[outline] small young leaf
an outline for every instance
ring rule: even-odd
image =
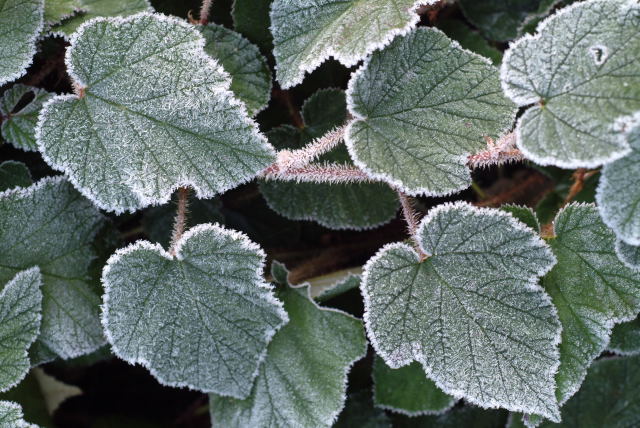
[[[20,84],[16,84],[6,91],[0,99],[0,116],[4,117],[1,127],[1,134],[4,139],[16,147],[28,151],[37,151],[37,146],[35,139],[35,129],[40,111],[44,103],[54,96],[45,90],[31,87]],[[21,101],[25,99],[29,99],[28,103],[21,107]]]
[[[532,229],[538,232],[540,231],[540,225],[537,217],[535,213],[531,208],[524,206],[512,205],[508,204],[500,207],[501,210],[506,212],[510,214],[517,219]]]
[[[206,42],[205,47],[205,52],[220,63],[224,69],[231,77],[231,91],[246,105],[249,116],[254,116],[266,107],[271,95],[272,79],[271,72],[265,59],[256,46],[252,44],[239,34],[222,26],[214,24],[210,24],[199,28]]]
[[[306,287],[298,289],[292,288],[287,284],[283,284],[283,288],[279,293],[290,319],[289,323],[277,332],[269,346],[266,358],[259,369],[259,373],[249,397],[243,400],[210,395],[211,420],[214,426],[235,427],[330,427],[344,406],[347,374],[351,365],[366,354],[366,339],[361,321],[339,311],[319,307],[308,297]],[[273,277],[286,282],[286,271],[274,272]]]
[[[640,270],[640,246],[634,246],[630,245],[619,239],[616,240],[615,249],[616,253],[619,259],[628,267],[635,270]]]
[[[207,198],[236,186],[250,179],[275,160],[273,149],[258,132],[256,124],[247,117],[244,107],[231,94],[227,75],[204,51],[204,40],[197,29],[175,18],[142,13],[128,18],[98,18],[84,24],[74,35],[67,53],[67,68],[79,90],[77,95],[56,96],[43,107],[36,132],[39,147],[48,163],[67,174],[76,187],[99,207],[115,212],[132,211],[140,207],[167,202],[176,187],[188,185],[195,189],[198,197]]]
[[[600,182],[597,189],[596,198],[603,221],[611,228],[621,240],[630,245],[640,245],[640,110],[632,118],[622,121],[626,130],[626,140],[631,148],[631,153],[622,158],[604,166]]]
[[[437,0],[373,0],[364,2],[357,0],[323,0],[310,2],[306,0],[274,0],[271,7],[271,30],[275,47],[273,52],[277,63],[276,76],[281,86],[286,89],[301,83],[306,72],[311,72],[329,57],[333,57],[347,67],[351,67],[375,50],[384,47],[396,36],[405,34],[413,28],[419,20],[417,9],[422,4],[433,4]]]
[[[194,389],[243,399],[249,394],[261,360],[273,335],[287,321],[287,316],[262,277],[265,256],[261,249],[242,234],[215,225],[203,224],[189,230],[175,246],[175,256],[146,241],[140,241],[116,252],[109,260],[104,269],[102,278],[105,289],[102,319],[106,334],[115,354],[129,363],[144,365],[163,384],[171,386],[185,386]]]
[[[501,71],[503,87],[507,95],[521,107],[532,105],[519,120],[517,128],[517,144],[527,157],[542,165],[554,165],[565,168],[592,167],[618,159],[629,152],[629,146],[612,127],[618,117],[640,109],[640,5],[634,0],[589,0],[567,7],[546,20],[539,26],[537,36],[524,36],[506,52]]]
[[[607,349],[611,352],[622,355],[633,355],[640,354],[640,318],[636,318],[635,320],[629,322],[618,324],[613,328],[610,341]]]
[[[36,40],[40,33],[43,26],[44,0],[3,0],[0,4],[0,87],[7,83],[15,80],[25,74],[26,70],[31,64],[36,51]]]
[[[356,119],[347,129],[346,140],[351,155],[357,165],[371,175],[403,189],[408,194],[444,195],[459,191],[471,184],[470,171],[466,165],[467,156],[487,148],[484,137],[498,138],[504,130],[511,126],[515,111],[514,105],[502,95],[497,71],[487,59],[464,50],[436,29],[419,28],[406,36],[397,38],[384,50],[375,52],[356,73],[349,82],[348,97],[349,110]]]
[[[0,428],[40,428],[36,425],[25,422],[23,418],[23,414],[21,406],[16,403],[8,401],[0,401]]]
[[[387,366],[382,358],[376,355],[373,366],[374,402],[377,407],[411,416],[416,416],[428,414],[438,414],[443,413],[452,407],[457,400],[453,397],[442,392],[433,381],[426,377],[424,370],[417,362],[397,369],[393,369]]]
[[[151,12],[153,11],[149,0],[79,0],[81,13],[72,16],[56,25],[52,26],[49,31],[53,34],[60,35],[66,38],[70,37],[82,24],[96,17],[110,17],[121,16],[123,17],[146,11]]]
[[[93,287],[89,273],[90,265],[95,256],[92,246],[95,236],[104,224],[104,218],[90,202],[85,199],[62,177],[43,179],[30,187],[10,189],[0,193],[0,283],[8,281],[19,271],[35,266],[39,266],[43,280],[42,320],[39,339],[33,346],[42,346],[63,358],[72,358],[93,351],[105,342],[99,320],[99,294]]]
[[[369,337],[375,349],[390,367],[398,368],[415,361],[420,362],[428,375],[443,391],[484,407],[496,407],[542,413],[558,421],[559,411],[555,398],[555,373],[559,363],[557,345],[560,339],[560,324],[549,297],[537,284],[538,278],[550,270],[556,261],[549,248],[534,232],[508,214],[497,210],[477,209],[464,203],[441,205],[431,210],[418,229],[417,238],[425,259],[408,245],[399,243],[386,246],[366,264],[361,288],[365,303],[365,320]]]
[[[234,0],[232,14],[235,30],[240,33],[249,40],[259,46],[262,51],[266,53],[272,50],[273,39],[270,30],[270,20],[269,13],[271,4],[273,0]]]
[[[41,320],[42,294],[40,289],[42,282],[42,277],[38,268],[34,267],[19,273],[5,285],[0,293],[0,342],[3,346],[0,350],[0,391],[6,391],[20,382],[26,375],[30,367],[27,351],[29,347],[36,339],[39,333]]]
[[[0,163],[0,192],[15,187],[27,187],[31,185],[32,181],[30,173],[26,165],[20,162],[10,160]]]

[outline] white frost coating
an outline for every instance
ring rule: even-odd
[[[274,151],[246,113],[245,105],[236,99],[229,89],[230,79],[217,62],[204,52],[205,40],[194,27],[177,19],[145,12],[125,18],[96,18],[82,25],[72,37],[65,61],[78,94],[57,96],[44,105],[36,130],[36,139],[44,158],[51,166],[64,172],[79,190],[101,208],[115,212],[134,211],[140,207],[167,202],[173,190],[182,186],[194,187],[199,198],[208,198],[249,180],[274,161]]]
[[[288,319],[281,303],[273,296],[272,289],[262,278],[265,256],[263,251],[243,234],[217,225],[201,224],[187,231],[176,245],[174,258],[159,245],[141,241],[119,250],[109,259],[103,271],[102,278],[105,289],[102,310],[102,321],[107,339],[116,355],[130,363],[143,365],[162,383],[169,386],[182,387],[239,398],[246,397],[258,372],[259,362],[264,358],[268,344],[275,333]]]
[[[32,63],[36,50],[36,42],[43,28],[44,0],[4,0],[0,13],[0,27],[3,31],[0,35],[0,87],[19,78],[25,74],[27,69]]]
[[[8,281],[18,271],[37,266],[41,269],[43,280],[43,296],[42,311],[43,315],[38,343],[45,346],[62,358],[73,358],[93,351],[105,343],[99,320],[99,298],[95,291],[89,271],[90,265],[95,258],[94,239],[97,233],[104,225],[104,218],[92,204],[81,196],[62,176],[45,178],[26,188],[17,187],[0,193],[0,283]]]
[[[546,244],[529,228],[506,213],[489,209],[477,209],[463,203],[441,205],[430,212],[420,225],[417,235],[421,248],[428,257],[423,262],[412,247],[401,243],[390,244],[382,248],[365,266],[361,288],[365,306],[365,325],[372,345],[390,367],[397,368],[416,360],[422,364],[428,376],[446,393],[484,407],[502,407],[513,411],[536,412],[559,421],[559,411],[555,398],[555,375],[559,362],[558,346],[561,330],[556,311],[547,295],[537,283],[538,278],[550,270],[555,263],[555,258]]]
[[[615,250],[616,254],[621,261],[628,267],[635,270],[640,270],[640,246],[634,246],[630,245],[619,239],[617,239],[615,245]]]
[[[7,391],[19,383],[26,375],[30,367],[28,350],[39,334],[41,319],[42,294],[40,290],[42,279],[39,268],[33,267],[15,275],[15,277],[6,284],[0,293],[0,342],[3,346],[0,350],[0,391]]]
[[[416,26],[420,18],[417,12],[418,6],[434,4],[439,0],[399,0],[392,2],[385,0],[364,1],[360,0],[319,0],[311,3],[307,0],[276,0],[272,3],[270,14],[271,24],[270,28],[274,41],[274,54],[276,61],[276,77],[282,88],[286,89],[301,83],[306,73],[311,72],[326,60],[333,57],[347,67],[351,67],[375,50],[384,48],[397,36],[404,36]]]
[[[542,165],[554,165],[565,168],[594,167],[619,159],[630,151],[628,145],[611,126],[619,116],[632,113],[640,108],[640,6],[635,0],[590,0],[575,3],[543,21],[539,26],[535,36],[527,35],[515,42],[506,53],[501,68],[502,85],[506,94],[522,108],[533,104],[519,120],[516,131],[518,146],[527,157]]]
[[[39,428],[37,425],[28,423],[24,421],[22,407],[17,403],[9,401],[0,401],[0,428]]]
[[[345,137],[346,145],[355,164],[369,175],[386,182],[410,195],[444,196],[461,191],[470,185],[471,177],[467,162],[468,156],[486,149],[485,137],[497,139],[512,127],[516,110],[514,105],[502,95],[497,70],[488,59],[464,49],[437,29],[418,28],[407,35],[396,39],[383,51],[375,52],[351,77],[347,91],[348,110],[355,119],[349,123]]]

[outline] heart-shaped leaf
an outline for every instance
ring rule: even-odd
[[[44,103],[50,99],[53,95],[45,90],[31,87],[20,84],[16,84],[4,92],[0,100],[0,114],[4,119],[1,126],[1,134],[4,139],[16,147],[28,151],[37,151],[37,146],[35,139],[35,128],[37,123],[38,117]],[[24,99],[29,99],[28,103],[19,109],[18,108]]]

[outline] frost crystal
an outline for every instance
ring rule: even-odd
[[[421,250],[427,256],[424,260],[410,247],[404,244],[392,244],[385,247],[366,264],[361,288],[365,302],[365,320],[369,337],[375,349],[390,367],[399,368],[415,360],[422,364],[427,374],[443,391],[484,407],[503,407],[507,409],[541,413],[555,420],[559,420],[559,410],[555,398],[554,375],[560,362],[557,347],[560,337],[560,323],[549,298],[537,284],[538,278],[550,270],[556,261],[548,246],[531,230],[508,214],[497,210],[477,209],[463,203],[439,205],[420,224],[417,235]]]
[[[619,239],[616,242],[615,250],[618,257],[625,265],[632,269],[639,270],[640,268],[640,246],[634,246],[630,245]]]
[[[43,108],[36,132],[39,147],[50,166],[65,172],[75,186],[101,208],[118,212],[167,202],[176,186],[192,186],[200,198],[211,197],[252,178],[274,160],[274,151],[247,116],[243,105],[237,101],[229,90],[229,76],[203,51],[204,41],[197,29],[177,19],[144,13],[127,18],[98,18],[84,24],[74,35],[66,59],[68,70],[77,88],[77,94],[53,97]]]
[[[140,241],[115,253],[104,268],[102,279],[105,289],[102,320],[108,340],[117,356],[132,364],[141,363],[162,383],[171,386],[185,386],[194,389],[243,399],[249,394],[261,360],[273,335],[288,320],[281,304],[274,297],[271,289],[261,277],[265,256],[260,248],[243,235],[215,225],[203,224],[189,230],[176,245],[175,258],[160,247],[145,241]]]
[[[40,269],[43,281],[42,324],[36,345],[43,346],[63,358],[73,358],[95,350],[105,342],[99,320],[99,297],[89,271],[90,263],[95,257],[93,246],[95,235],[104,224],[104,218],[91,203],[84,198],[62,177],[43,179],[28,188],[16,188],[0,193],[0,283],[8,282],[18,272],[37,265]]]
[[[8,401],[0,401],[0,428],[39,428],[37,425],[28,423],[24,421],[22,408],[19,404]]]
[[[628,145],[614,129],[613,124],[619,116],[632,113],[640,108],[640,6],[636,0],[590,0],[565,8],[539,25],[537,36],[526,36],[511,46],[505,55],[501,71],[504,90],[510,98],[523,107],[536,104],[525,112],[517,125],[517,144],[527,157],[543,165],[554,165],[565,168],[592,167],[618,159],[629,151]]]
[[[376,52],[355,74],[349,83],[348,96],[349,111],[356,119],[347,130],[346,141],[356,165],[371,175],[402,189],[406,194],[446,195],[469,187],[471,180],[466,157],[486,148],[485,137],[497,140],[512,123],[515,111],[514,105],[502,95],[497,70],[484,58],[465,50],[438,30],[420,28],[405,36],[397,38],[384,50]]]
[[[3,117],[1,128],[1,135],[8,142],[18,148],[29,151],[37,151],[37,146],[35,139],[35,129],[39,114],[44,103],[54,95],[42,89],[27,86],[20,84],[16,84],[4,92],[0,100],[0,117]],[[20,102],[28,96],[29,102],[19,110],[16,109]]]
[[[309,428],[330,427],[344,406],[347,374],[352,364],[364,357],[366,350],[366,339],[361,321],[339,311],[319,307],[308,297],[306,287],[295,289],[286,284],[280,284],[284,287],[279,293],[290,319],[289,323],[278,332],[269,345],[266,358],[259,368],[259,373],[249,397],[245,400],[240,400],[210,395],[210,409],[213,426],[236,427],[290,427]],[[282,275],[285,271],[273,277],[283,281]]]
[[[351,67],[375,50],[386,46],[395,36],[405,34],[418,24],[419,18],[416,10],[421,4],[434,4],[438,0],[371,0],[367,1],[357,0],[275,0],[271,7],[271,31],[273,35],[274,48],[273,52],[276,60],[276,77],[281,86],[286,89],[302,82],[305,72],[311,72],[329,57],[335,58],[347,67]]]

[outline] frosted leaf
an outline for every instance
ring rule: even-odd
[[[366,354],[366,339],[361,321],[337,310],[319,307],[308,297],[306,287],[296,289],[283,284],[278,295],[283,301],[290,320],[274,337],[268,348],[266,359],[260,366],[258,376],[248,398],[241,400],[210,395],[211,418],[213,426],[236,427],[330,427],[344,406],[347,374],[351,365]],[[282,275],[275,273],[274,277],[283,281]]]
[[[90,264],[95,257],[93,246],[94,238],[104,223],[104,218],[90,202],[85,199],[62,177],[44,178],[28,188],[16,188],[0,193],[0,283],[6,282],[19,271],[35,266],[39,266],[43,280],[42,322],[38,341],[34,346],[42,344],[62,358],[72,358],[93,351],[105,342],[99,320],[99,306],[100,300],[89,273]]]
[[[251,179],[275,160],[273,150],[258,131],[256,124],[247,117],[244,107],[231,95],[228,76],[203,50],[204,40],[197,29],[182,21],[164,16],[143,13],[127,18],[101,18],[90,21],[75,33],[66,57],[68,70],[82,96],[70,95],[56,96],[43,107],[36,133],[39,146],[46,161],[54,168],[65,171],[74,185],[97,205],[107,210],[119,212],[167,202],[176,187],[188,185],[194,188],[199,198],[208,198]]]
[[[498,210],[478,209],[464,203],[438,205],[421,223],[417,236],[425,260],[409,245],[398,243],[385,246],[365,266],[361,289],[365,305],[365,321],[369,338],[377,352],[391,368],[399,368],[417,360],[422,364],[428,376],[445,392],[484,407],[501,407],[513,410],[535,411],[557,421],[559,412],[555,397],[554,375],[559,363],[557,344],[560,338],[560,323],[549,298],[536,281],[554,265],[555,259],[547,245],[531,230],[508,214]]]
[[[249,115],[254,116],[266,107],[271,95],[272,79],[270,70],[265,59],[256,46],[251,43],[239,34],[222,26],[214,24],[210,24],[202,27],[198,27],[206,41],[205,52],[218,61],[231,77],[231,91],[246,105]]]
[[[457,400],[441,391],[431,379],[427,378],[421,366],[416,362],[397,369],[390,369],[381,358],[376,355],[373,366],[374,400],[376,407],[411,416],[415,416],[427,414],[438,414],[443,413],[451,408]]]
[[[36,52],[36,40],[42,29],[43,23],[44,0],[0,0],[0,47],[0,87],[23,76],[30,65]]]
[[[78,0],[80,5],[81,13],[76,14],[51,27],[50,32],[68,39],[84,22],[97,17],[104,17],[127,16],[146,11],[151,12],[153,11],[149,0]]]
[[[35,139],[35,129],[39,114],[44,103],[54,95],[42,89],[27,86],[20,84],[16,84],[4,92],[0,100],[0,117],[4,118],[1,127],[1,133],[3,138],[14,146],[23,150],[32,151],[37,151],[37,146]],[[28,100],[28,103],[18,109],[22,100]]]
[[[270,30],[270,20],[269,13],[272,0],[234,0],[232,10],[232,14],[235,30],[240,33],[249,40],[259,46],[263,52],[268,52],[272,50],[272,36]]]
[[[560,365],[556,378],[558,387],[556,395],[561,406],[579,389],[589,366],[606,348],[613,324],[635,318],[640,309],[640,274],[624,266],[618,259],[614,251],[615,235],[602,223],[595,206],[575,203],[563,208],[554,221],[555,238],[548,240],[558,261],[552,271],[544,277],[542,284],[551,297],[562,324],[562,341],[560,345]]]
[[[503,87],[507,95],[521,107],[535,104],[524,113],[517,125],[517,144],[527,157],[543,165],[554,165],[565,168],[592,167],[618,159],[629,152],[628,144],[620,138],[612,125],[617,118],[640,109],[640,5],[634,0],[590,0],[567,7],[540,24],[537,36],[525,36],[511,46],[504,58],[501,73]]]
[[[288,320],[281,304],[274,298],[271,288],[261,279],[265,256],[259,247],[242,234],[216,225],[204,224],[190,229],[177,244],[174,257],[159,246],[142,240],[116,252],[108,261],[104,269],[102,278],[105,289],[102,319],[105,332],[115,354],[129,363],[143,365],[165,386],[186,386],[192,389],[241,398],[249,394],[261,360],[273,335]]]
[[[349,274],[343,278],[331,285],[323,289],[315,298],[315,300],[321,303],[328,301],[349,291],[360,287],[361,279],[361,275]]]
[[[603,222],[613,229],[617,236],[626,243],[635,246],[640,245],[640,111],[630,119],[622,122],[627,129],[626,140],[631,148],[631,152],[626,156],[622,158],[604,166],[596,195],[596,199]]]
[[[609,344],[607,349],[611,352],[622,355],[633,355],[640,354],[640,318],[636,318],[635,320],[629,322],[618,324],[613,328]]]
[[[16,403],[8,401],[0,401],[0,428],[37,428],[39,426],[25,422],[23,418],[23,412],[21,406]]]
[[[278,181],[265,181],[260,184],[260,190],[269,206],[283,216],[293,220],[313,220],[328,228],[335,229],[369,229],[388,222],[395,217],[398,207],[397,196],[387,185],[380,183],[343,183],[339,184],[317,183],[302,183]],[[276,128],[268,133],[269,141],[278,149],[300,149],[330,131],[344,124],[347,118],[346,99],[343,91],[335,89],[325,89],[317,92],[306,101],[302,108],[303,128],[299,129],[287,125]],[[312,164],[332,163],[344,165],[353,165],[345,146],[341,144]]]
[[[502,95],[497,70],[485,58],[464,50],[436,29],[419,28],[406,36],[397,38],[384,50],[375,52],[350,80],[347,94],[350,113],[357,119],[347,129],[346,141],[356,165],[374,177],[382,179],[412,195],[446,195],[466,188],[471,184],[470,171],[466,165],[467,156],[485,149],[487,144],[484,137],[498,138],[504,130],[512,125],[515,110],[513,104]]]
[[[19,383],[26,375],[30,367],[27,351],[29,347],[36,339],[39,333],[41,318],[42,296],[40,289],[42,282],[42,277],[38,268],[34,267],[18,273],[5,285],[0,293],[0,342],[2,346],[0,350],[0,391],[6,391]]]
[[[640,246],[634,246],[627,244],[621,239],[616,240],[615,250],[618,257],[627,267],[638,270],[640,267]]]
[[[312,71],[328,58],[333,57],[347,67],[351,67],[375,50],[385,46],[398,35],[403,35],[410,31],[419,21],[418,6],[436,3],[436,0],[368,0],[321,0],[310,2],[306,0],[276,0],[272,3],[270,16],[274,47],[273,51],[276,61],[276,77],[282,88],[286,89],[301,83],[305,74]]]
[[[63,20],[71,17],[82,10],[83,10],[83,0],[45,0],[44,19],[45,24],[49,26],[60,23]]]
[[[30,172],[24,163],[10,160],[0,163],[0,192],[17,186],[22,187],[28,187],[32,182]]]
[[[507,204],[500,207],[501,210],[507,212],[530,228],[536,231],[540,232],[540,225],[537,217],[534,211],[530,207],[515,205]]]

